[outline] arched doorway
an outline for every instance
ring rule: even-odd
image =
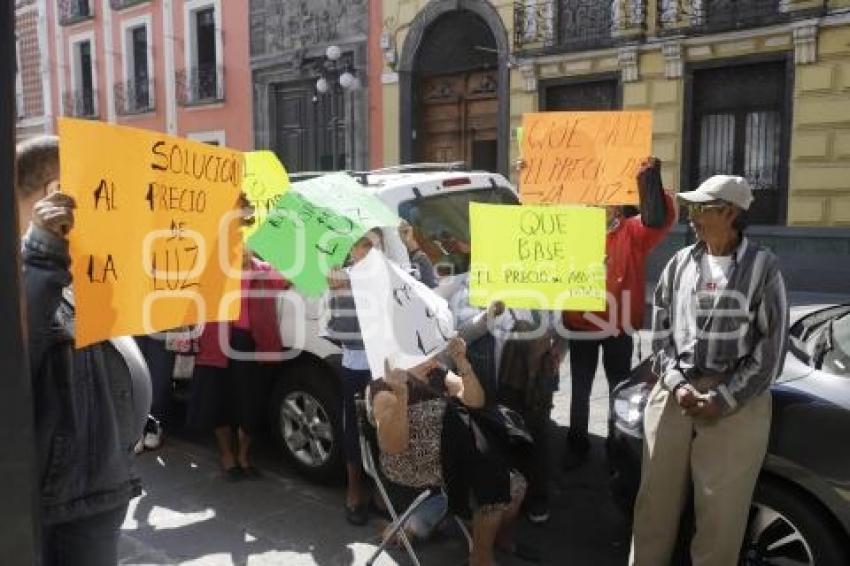
[[[509,122],[509,84],[507,60],[508,49],[506,32],[499,16],[488,2],[477,0],[456,0],[451,2],[433,2],[418,14],[405,41],[399,69],[401,105],[400,136],[402,162],[436,161],[440,162],[463,161],[474,168],[507,173]]]

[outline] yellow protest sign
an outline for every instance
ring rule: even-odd
[[[290,184],[287,172],[275,154],[270,151],[255,151],[245,153],[245,172],[243,184],[243,189],[248,199],[254,207],[255,223],[243,230],[243,236],[246,241],[268,217],[270,211],[274,210],[279,199],[288,189]]]
[[[470,303],[484,308],[498,299],[510,307],[549,310],[604,311],[606,306],[605,247],[605,211],[598,207],[519,206],[470,203],[470,224],[472,243],[470,278]]]
[[[115,336],[151,333],[206,320],[233,320],[238,317],[241,264],[242,243],[239,228],[237,207],[244,167],[242,153],[156,132],[112,125],[97,121],[60,119],[60,185],[76,199],[75,224],[70,240],[76,309],[76,346],[81,347]]]
[[[642,161],[651,154],[652,130],[652,114],[647,111],[625,111],[621,112],[549,112],[524,114],[522,123],[523,133],[520,151],[525,163],[520,176],[520,191],[524,204],[550,203],[575,203],[600,205],[638,204],[636,174]]]

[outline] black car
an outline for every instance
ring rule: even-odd
[[[794,565],[847,566],[850,562],[850,305],[792,309],[789,348],[782,373],[773,386],[773,418],[768,451],[755,492],[740,562],[744,565]],[[630,379],[617,387],[611,397],[609,451],[612,491],[616,502],[630,517],[639,485],[643,435],[643,410],[656,378],[647,359],[634,370]],[[683,514],[682,540],[675,564],[687,562],[686,540],[693,523],[691,510]]]

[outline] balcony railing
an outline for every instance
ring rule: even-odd
[[[89,118],[97,118],[97,107],[96,102],[98,93],[94,90],[82,90],[80,91],[66,92],[63,101],[65,114],[72,117]]]
[[[757,27],[783,22],[789,19],[788,13],[780,9],[781,0],[704,0],[693,2],[682,2],[678,0],[658,0],[659,28],[662,32],[674,29],[678,32],[686,31],[690,33],[709,33]]]
[[[222,66],[212,65],[205,65],[185,70],[176,71],[176,80],[178,102],[184,106],[200,105],[224,101],[224,72]]]
[[[95,17],[90,0],[58,0],[59,23],[64,26],[69,25]]]
[[[116,10],[120,10],[143,3],[151,1],[149,0],[110,0],[110,5],[112,9]]]
[[[614,44],[616,40],[614,16],[612,9],[612,2],[607,0],[514,0],[515,30],[514,44],[517,49],[543,49],[549,51],[568,51],[583,50],[606,47]]]
[[[154,83],[152,79],[144,79],[139,81],[131,80],[124,82],[119,82],[114,85],[114,89],[116,109],[117,113],[121,115],[128,115],[152,112],[155,108],[155,94]]]

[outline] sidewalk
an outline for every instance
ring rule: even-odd
[[[367,527],[352,527],[345,522],[342,507],[344,492],[341,486],[317,486],[294,474],[264,441],[258,445],[257,463],[266,475],[261,480],[228,483],[221,477],[213,443],[169,436],[161,449],[141,455],[138,462],[146,493],[132,502],[125,521],[120,549],[121,564],[182,564],[215,566],[271,564],[337,566],[364,564],[378,543],[381,524],[375,516]],[[608,496],[608,473],[603,454],[602,440],[607,430],[607,387],[602,376],[595,383],[591,405],[591,433],[595,436],[591,460],[581,469],[565,474],[559,470],[553,474],[552,520],[540,528],[522,520],[518,539],[536,545],[543,553],[545,565],[619,566],[626,561],[628,528]],[[467,557],[466,544],[460,535],[446,535],[416,547],[422,565],[463,565]],[[565,379],[555,401],[553,468],[559,462],[569,416],[569,380]],[[393,551],[392,556],[382,555],[376,565],[410,564],[405,553]],[[527,563],[502,556],[496,558],[500,566],[521,566]]]

